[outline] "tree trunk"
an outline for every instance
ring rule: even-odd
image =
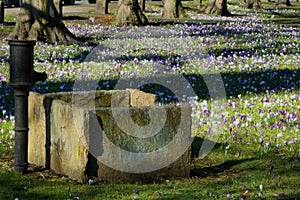
[[[261,1],[259,0],[246,0],[246,7],[249,9],[261,9],[262,7]]]
[[[202,0],[193,0],[195,6],[200,7],[202,6]]]
[[[140,7],[142,11],[145,11],[145,7],[146,1],[144,0],[138,0],[139,4]]]
[[[208,0],[208,4],[206,8],[205,9],[204,13],[207,14],[214,14],[222,16],[229,16],[232,14],[228,11],[227,6],[227,0]]]
[[[102,14],[108,14],[108,10],[109,0],[97,0],[96,5],[96,9],[97,13]]]
[[[61,17],[63,16],[62,7],[62,0],[54,0],[53,2],[56,9]]]
[[[32,40],[48,42],[52,43],[59,42],[73,42],[77,41],[75,36],[66,28],[62,21],[62,18],[58,12],[54,4],[53,0],[23,0],[23,5],[20,10],[16,18],[16,24],[13,32],[9,36],[10,39],[25,40]]]
[[[139,5],[138,0],[119,0],[118,3],[118,8],[116,18],[116,24],[120,26],[124,26],[135,25],[139,26],[140,25],[144,25],[148,24],[148,21],[146,17],[143,13]]]
[[[165,18],[187,18],[188,16],[185,12],[185,11],[182,5],[181,0],[163,0],[163,12],[162,17]]]
[[[292,6],[292,3],[291,5],[290,0],[277,0],[276,5],[280,5],[280,4],[288,6]],[[298,0],[297,1],[298,3]]]

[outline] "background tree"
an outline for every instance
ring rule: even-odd
[[[204,11],[205,14],[214,14],[222,16],[229,16],[232,14],[228,11],[227,4],[227,0],[208,0],[208,2],[207,6]]]
[[[198,7],[201,7],[202,5],[202,0],[193,0],[194,5]]]
[[[97,0],[96,5],[96,9],[97,13],[102,14],[108,14],[108,10],[109,0]]]
[[[57,10],[56,5],[59,5],[61,0],[54,0],[55,4],[54,4],[53,0],[23,0],[23,5],[20,10],[16,18],[16,24],[13,32],[9,36],[10,39],[25,40],[32,40],[48,42],[54,43],[55,42],[72,42],[77,41],[76,37],[66,28],[62,21],[62,17]]]
[[[142,11],[145,11],[146,1],[147,0],[138,0],[139,4],[140,7]]]
[[[148,20],[144,14],[143,13],[139,5],[139,4],[138,0],[119,0],[118,3],[117,13],[116,18],[116,24],[120,26],[139,25],[144,25],[148,24]]]
[[[276,3],[276,5],[278,5],[282,4],[288,6],[292,6],[292,3],[291,5],[290,0],[277,0]],[[297,1],[298,3],[298,0]]]
[[[163,12],[162,17],[165,18],[184,18],[189,17],[186,14],[181,2],[181,0],[163,0]]]
[[[261,9],[262,7],[261,1],[259,0],[246,0],[246,7],[249,9]]]

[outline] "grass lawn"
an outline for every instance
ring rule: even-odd
[[[31,90],[41,93],[72,91],[74,82],[88,77],[100,80],[96,88],[103,90],[114,89],[119,79],[125,77],[129,78],[152,77],[169,74],[185,77],[189,84],[186,89],[192,89],[197,96],[186,101],[176,98],[172,90],[153,84],[141,85],[138,89],[157,94],[162,104],[174,104],[187,103],[193,108],[192,119],[192,133],[195,138],[192,144],[192,162],[190,179],[167,179],[119,183],[114,183],[96,180],[92,182],[81,183],[37,166],[30,165],[29,174],[21,175],[13,172],[14,121],[13,92],[8,86],[9,74],[9,45],[4,39],[13,28],[14,16],[6,16],[7,24],[0,27],[1,35],[0,56],[1,60],[0,79],[0,199],[163,199],[300,199],[300,161],[299,157],[300,107],[300,32],[299,27],[300,3],[292,1],[293,7],[277,7],[271,3],[262,2],[265,9],[258,11],[247,10],[239,7],[237,1],[229,1],[229,10],[238,16],[227,17],[205,16],[193,8],[187,11],[192,20],[185,20],[153,26],[123,28],[114,26],[112,17],[101,17],[90,20],[88,16],[75,19],[71,16],[66,16],[65,24],[77,37],[84,38],[90,42],[70,45],[37,43],[35,47],[35,71],[45,71],[48,75],[47,81],[36,84]],[[216,146],[204,157],[197,157],[204,138],[209,138],[211,134],[216,134]],[[146,7],[148,17],[155,18],[161,14],[161,6],[152,4]],[[221,111],[214,109],[214,94],[225,90]],[[109,48],[100,48],[97,54],[98,63],[88,61],[98,44]],[[110,60],[100,56],[102,52],[116,59]],[[223,129],[216,133],[213,128],[215,123]],[[186,7],[192,7],[192,2],[183,2]]]

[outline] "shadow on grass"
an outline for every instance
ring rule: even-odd
[[[249,161],[254,160],[254,158],[250,158],[252,159],[248,159],[232,160],[226,161],[220,164],[215,165],[213,159],[210,163],[210,161],[204,161],[205,165],[209,165],[209,167],[204,166],[198,167],[196,165],[192,167],[190,176],[193,177],[205,177],[211,175],[215,175],[224,172],[234,166]],[[203,159],[205,160],[206,158],[200,159],[202,158],[198,158],[200,149],[201,149],[204,139],[204,138],[199,137],[195,137],[192,143],[191,148],[191,158],[193,162],[199,162],[201,163]],[[214,146],[214,149],[219,149],[221,145],[220,143],[211,142],[212,143],[210,145]],[[205,141],[208,142],[210,141]]]
[[[183,85],[187,83],[175,83],[178,84],[184,84],[178,87],[182,88],[191,86],[193,90],[200,100],[206,99],[210,99],[211,95],[206,84],[218,84],[220,91],[224,88],[227,96],[230,96],[234,98],[240,95],[244,96],[250,94],[254,95],[257,94],[264,94],[266,91],[273,92],[296,90],[296,91],[300,89],[300,83],[298,79],[300,76],[300,69],[295,70],[287,69],[280,70],[255,71],[238,73],[239,72],[233,72],[221,73],[222,80],[219,80],[218,74],[210,74],[206,75],[194,74],[185,74],[184,76],[188,83],[190,85]],[[161,102],[172,102],[177,99],[172,90],[156,83],[173,80],[174,81],[179,80],[177,75],[168,75],[164,76],[158,76],[142,78],[128,79],[131,81],[142,84],[144,80],[152,81],[152,84],[140,85],[139,89],[146,92],[157,94]],[[113,89],[118,82],[119,78],[108,80],[100,80],[97,88],[106,90]],[[220,94],[215,94],[213,95],[217,96]],[[176,66],[176,63],[171,64]],[[214,82],[218,80],[218,83]],[[125,79],[123,76],[122,80]]]
[[[12,172],[0,172],[0,199],[30,199],[34,200],[34,199],[38,200],[43,199],[73,199],[74,192],[71,190],[76,187],[80,187],[81,186],[76,186],[74,181],[69,181],[68,183],[62,179],[58,179],[57,174],[52,177],[45,177],[39,176],[38,178],[32,173],[26,175],[22,175]],[[77,192],[76,193],[81,195],[84,194],[90,198],[93,199],[99,196],[99,192],[90,192],[90,190],[82,185],[81,187],[83,191]],[[43,171],[38,171],[33,173],[38,173],[40,174],[45,172]],[[70,189],[70,184],[72,186]],[[96,189],[93,190],[96,191]]]
[[[291,55],[300,53],[300,50],[295,48],[296,49],[289,49],[284,51],[286,52],[278,51],[278,49],[273,47],[274,44],[271,45],[269,44],[267,45],[260,45],[252,47],[244,48],[235,48],[229,47],[231,48],[224,47],[226,48],[219,48],[208,51],[208,54],[216,57],[221,56],[225,57],[234,56],[249,57],[249,58],[256,55],[261,55],[265,51],[269,52],[270,54],[279,56],[279,55],[283,54],[287,55]],[[286,46],[290,44],[286,42],[276,42],[276,45],[279,49],[280,47],[281,46]]]
[[[0,170],[0,190],[1,192],[0,197],[3,199],[12,199],[19,198],[21,194],[21,196],[25,196],[26,192],[24,189],[25,185],[29,183],[31,178],[21,177],[21,175],[11,172],[1,172]],[[44,196],[36,194],[35,198],[38,199],[42,199],[46,197]]]
[[[15,26],[15,22],[4,22],[0,24],[2,26]]]
[[[250,158],[246,159],[234,160],[229,160],[224,162],[220,164],[214,165],[207,167],[195,167],[191,169],[191,173],[190,176],[193,177],[199,177],[203,178],[209,176],[215,176],[218,174],[222,173],[226,173],[226,171],[237,165],[250,161],[255,160],[255,158]],[[197,162],[201,162],[201,159],[200,161]],[[233,173],[232,171],[231,173]]]
[[[267,91],[299,90],[300,84],[298,77],[300,77],[300,69],[296,70],[286,69],[270,69],[265,71],[235,72],[225,72],[221,73],[223,84],[221,87],[225,87],[226,95],[234,97],[241,95],[265,93]],[[171,58],[163,55],[143,54],[143,55],[124,57],[115,57],[116,60],[125,59],[123,60],[130,61],[136,59],[141,59],[152,60],[158,63],[168,63],[167,69],[172,69],[174,66],[179,67],[187,61],[183,60],[175,60],[181,55],[173,55]],[[210,99],[210,94],[208,90],[207,85],[203,78],[204,74],[184,74],[183,76],[186,78],[196,94],[201,99]],[[54,82],[48,81],[41,84],[37,84],[32,90],[43,94],[44,93],[64,91],[72,91],[72,81],[56,81]],[[247,55],[251,56],[256,55],[258,51],[261,51],[262,46],[257,46],[252,48],[238,48],[234,49],[224,48],[218,48],[210,51],[208,54],[218,56],[228,56],[237,55],[242,56]],[[228,35],[232,36],[257,33],[263,31],[259,28],[252,30],[245,30],[239,27],[235,30],[223,28],[224,29],[218,30],[214,29],[204,33],[187,33],[192,36],[223,35]],[[169,89],[162,86],[158,86],[154,84],[150,85],[141,86],[138,88],[146,92],[157,94],[162,102],[170,102],[176,100],[173,92]],[[0,95],[0,101],[2,101],[1,109],[6,110],[13,110],[11,90],[7,89],[7,83],[2,82],[0,86],[0,94],[6,94],[4,95]],[[112,90],[118,82],[119,77],[109,77],[99,81],[99,85],[94,87],[103,90]],[[67,62],[70,59],[77,59],[81,62],[83,62],[91,51],[84,51],[83,53],[73,58],[67,58]],[[69,16],[65,19],[73,20],[77,19],[83,21],[87,18],[74,16]],[[294,54],[300,51],[296,49],[291,49],[291,51],[286,53]],[[278,42],[278,48],[280,48],[288,43],[283,42]],[[86,36],[79,39],[82,40],[92,40],[93,38]],[[194,22],[196,24],[202,23],[194,19],[191,23],[191,26]],[[92,42],[87,45],[96,46],[97,44]],[[267,48],[271,51],[273,50],[269,47],[264,47]],[[164,20],[158,23],[163,24]],[[207,75],[212,77],[215,75]],[[210,23],[217,23],[215,22],[207,22]]]
[[[292,90],[299,91],[300,87],[299,76],[300,78],[300,68],[296,70],[282,69],[261,71],[239,72],[233,72],[221,73],[222,80],[219,80],[220,91],[225,88],[226,96],[235,98],[240,95],[244,96],[249,94],[254,95],[263,94],[267,91],[271,92],[290,91]],[[139,78],[128,78],[127,82],[133,81],[140,85],[138,88],[143,91],[158,95],[159,101],[165,103],[176,102],[179,100],[171,89],[159,84],[155,84],[159,81],[162,82],[170,80],[179,80],[177,75],[168,75],[166,76],[159,76]],[[184,76],[187,81],[186,83],[176,83],[177,85],[189,83],[186,87],[192,86],[193,92],[198,96],[199,100],[208,100],[212,97],[205,81],[206,80],[218,80],[218,74],[212,74],[204,75],[196,74],[185,74]],[[56,92],[73,91],[74,87],[74,80],[68,80],[64,81],[48,81],[41,83],[37,83],[31,90],[42,94]],[[8,82],[1,82],[0,87],[0,94],[6,94],[4,95],[0,95],[0,101],[2,102],[1,109],[14,112],[13,99],[13,91],[8,86]],[[91,85],[90,89],[105,90],[113,90],[119,82],[120,77],[111,77],[113,78],[99,80],[98,84],[99,85]],[[143,80],[147,80],[153,82],[150,84],[143,85]],[[178,61],[173,61],[172,66],[177,65]],[[184,89],[184,84],[179,87]],[[122,80],[127,78],[122,76]]]
[[[233,72],[221,73],[223,85],[219,85],[225,87],[226,95],[229,96],[236,97],[239,95],[243,96],[249,94],[262,94],[267,91],[272,92],[295,90],[300,90],[300,83],[298,77],[300,77],[300,68],[296,70],[287,69],[269,70],[263,71],[237,72]],[[186,74],[185,77],[193,87],[194,90],[200,99],[207,99],[210,95],[206,83],[201,75],[197,74]]]
[[[200,150],[204,140],[204,138],[199,137],[195,137],[191,145],[191,158],[192,160],[202,155],[199,155]],[[218,148],[222,145],[221,144],[210,141],[205,141],[208,143],[210,143],[210,145],[216,148]]]
[[[207,84],[215,83],[218,79],[218,84],[220,90],[224,88],[227,96],[237,97],[238,95],[257,94],[265,93],[267,90],[272,92],[291,90],[300,90],[300,83],[298,79],[300,76],[300,68],[296,69],[272,69],[251,71],[239,72],[221,72],[220,74],[223,80],[219,80],[218,74],[206,74],[204,66],[203,68],[204,74],[182,74],[189,83],[186,87],[192,86],[192,88],[196,95],[201,99],[210,99],[210,93],[208,90]],[[128,79],[137,83],[141,83],[146,79],[154,84],[140,85],[139,89],[146,92],[157,94],[163,102],[167,102],[174,101],[175,97],[173,91],[162,86],[158,87],[156,83],[171,80],[179,80],[180,75],[175,75],[166,72],[166,75],[160,75],[143,78],[132,78],[124,76],[121,79]],[[108,56],[107,59],[119,61],[148,60],[154,61],[158,65],[164,65],[167,71],[171,71],[173,67],[179,68],[186,62],[184,57],[178,54],[172,55],[141,54],[141,55],[122,56],[114,57]],[[261,49],[259,46],[254,48],[236,49],[217,49],[211,52],[211,54],[227,56],[238,55],[242,56],[246,55],[251,56]],[[114,89],[115,85],[117,84],[120,77],[109,77],[104,80],[100,80],[97,89],[106,90]],[[299,53],[299,50],[291,50],[290,54]],[[84,52],[85,56],[87,56],[89,52]],[[286,43],[280,43],[280,45],[284,45]]]
[[[69,15],[67,16],[63,16],[63,20],[87,20],[90,18],[86,17],[78,16]]]

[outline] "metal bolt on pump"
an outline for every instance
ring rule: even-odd
[[[9,85],[13,88],[14,92],[15,104],[15,137],[14,160],[14,171],[22,173],[26,173],[28,169],[28,104],[28,99],[29,91],[36,82],[41,81],[45,81],[47,77],[46,73],[41,73],[34,71],[33,67],[34,59],[34,51],[35,41],[12,40],[7,43],[10,45],[10,80]]]

